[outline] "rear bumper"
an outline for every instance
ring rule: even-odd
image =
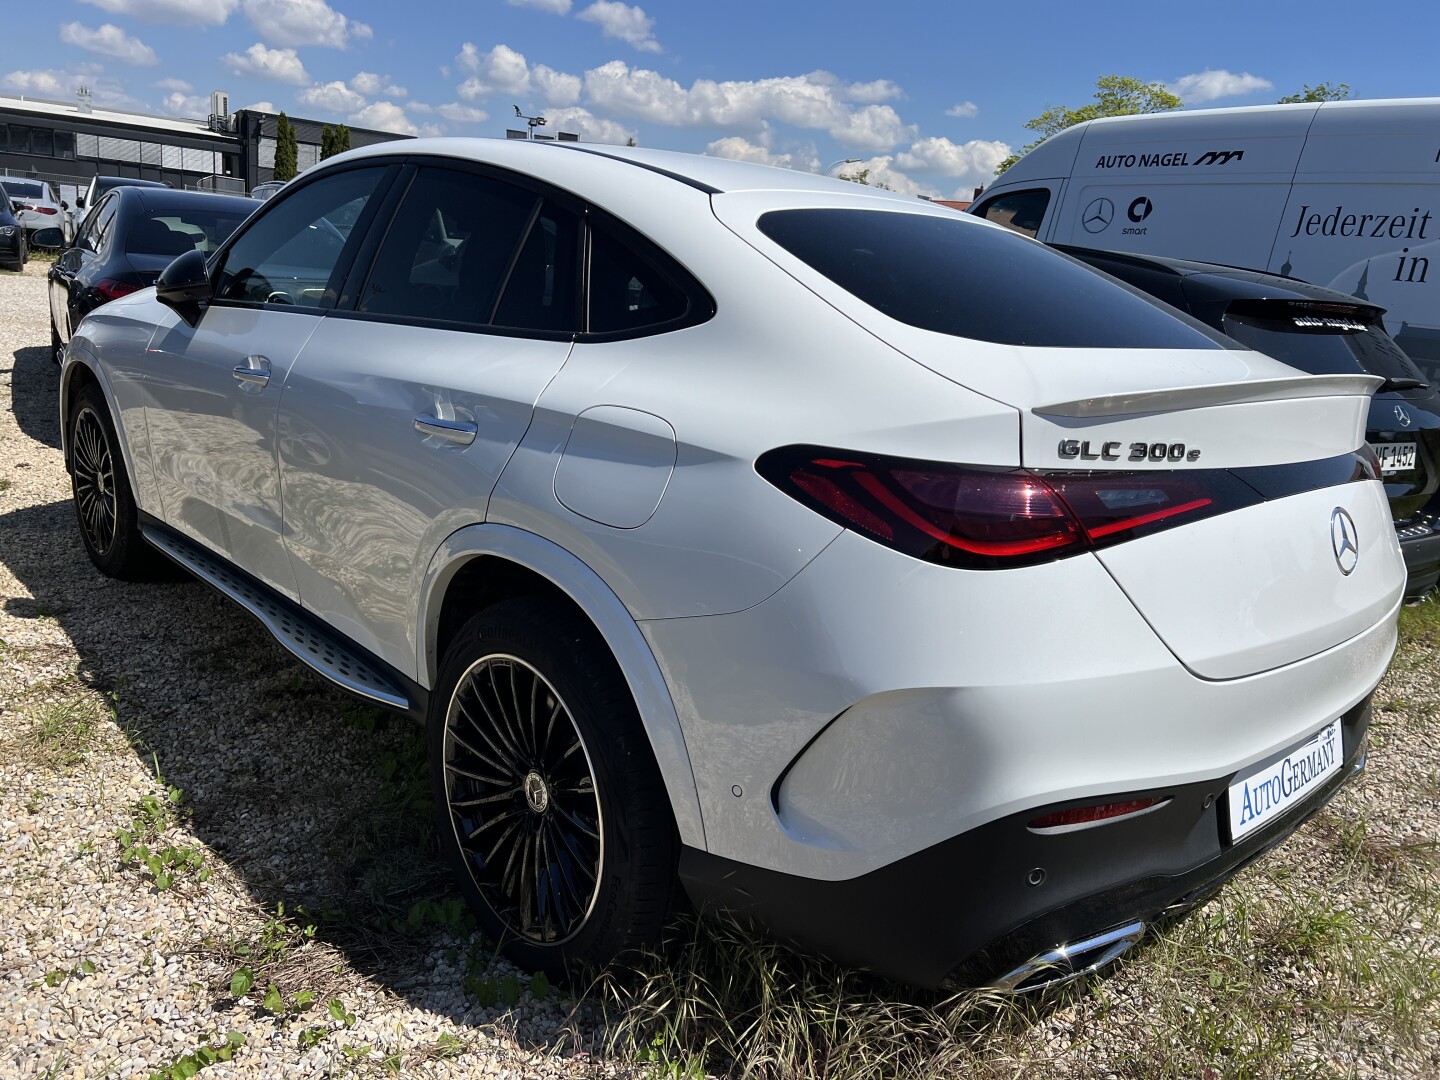
[[[1043,836],[1027,829],[1027,821],[1055,806],[1036,807],[995,820],[857,878],[829,882],[762,869],[686,847],[679,868],[687,891],[701,908],[722,908],[761,922],[774,936],[842,963],[920,986],[985,984],[1048,949],[1133,921],[1151,922],[1203,902],[1224,881],[1310,818],[1363,765],[1363,744],[1370,717],[1369,695],[1342,716],[1345,766],[1305,802],[1238,843],[1227,843],[1221,820],[1226,788],[1234,774],[1163,789],[1114,793],[1117,800],[1155,794],[1172,800],[1153,812],[1078,831]]]
[[[1440,532],[1431,525],[1420,535],[1406,536],[1407,530],[1399,528],[1400,546],[1407,570],[1406,599],[1417,597],[1433,589],[1440,581]]]

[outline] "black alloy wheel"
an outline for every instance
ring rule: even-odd
[[[137,510],[107,404],[97,384],[88,382],[76,391],[69,407],[66,431],[67,464],[71,473],[73,498],[83,546],[95,566],[109,577],[133,581],[167,577],[168,563],[144,539],[139,530]]]
[[[554,944],[570,939],[589,915],[599,888],[603,860],[602,817],[590,757],[568,708],[541,673],[518,657],[495,653],[478,659],[461,677],[446,720],[444,765],[449,783],[448,799],[455,836],[484,900],[516,936],[539,943]]]
[[[481,927],[515,964],[571,983],[630,949],[658,941],[675,887],[679,842],[664,785],[628,686],[614,658],[592,625],[564,601],[546,595],[503,600],[471,617],[449,646],[431,699],[428,729],[431,772],[441,841]]]

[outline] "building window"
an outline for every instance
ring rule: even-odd
[[[76,141],[74,133],[69,132],[57,131],[54,136],[55,144],[55,157],[73,160],[76,156]]]

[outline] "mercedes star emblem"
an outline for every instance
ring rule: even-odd
[[[1087,206],[1082,217],[1082,224],[1086,231],[1092,233],[1097,233],[1106,229],[1114,218],[1114,205],[1110,199],[1102,197],[1094,200]]]
[[[1357,531],[1353,520],[1347,511],[1339,506],[1332,511],[1330,522],[1330,532],[1333,549],[1337,565],[1341,573],[1348,576],[1356,567],[1359,555]]]
[[[1402,427],[1408,427],[1411,422],[1411,418],[1407,410],[1401,405],[1397,404],[1394,408],[1394,415]]]

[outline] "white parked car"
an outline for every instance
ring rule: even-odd
[[[74,235],[73,218],[68,205],[63,201],[54,185],[43,181],[11,177],[0,177],[0,187],[4,187],[14,204],[23,206],[16,216],[29,237],[41,228],[60,228],[67,238]]]
[[[362,697],[425,719],[443,841],[481,923],[518,964],[563,973],[657,937],[678,875],[694,901],[745,910],[785,940],[922,985],[967,982],[1030,990],[1114,960],[1159,916],[1194,904],[1319,807],[1363,762],[1371,695],[1391,656],[1405,572],[1364,425],[1374,377],[1300,375],[1010,230],[910,199],[798,172],[654,151],[474,140],[420,140],[360,149],[320,163],[255,212],[216,255],[182,254],[151,288],[100,307],[77,327],[65,357],[61,408],[80,531],[94,564],[114,577],[143,577],[158,549],[249,611],[302,661]]]

